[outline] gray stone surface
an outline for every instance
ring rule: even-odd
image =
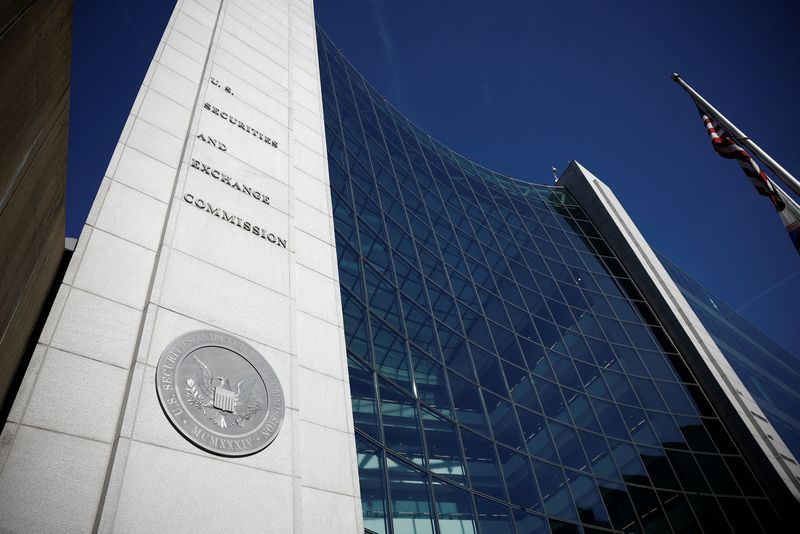
[[[217,460],[213,458],[180,452],[133,441],[128,452],[124,479],[122,483],[112,532],[225,532],[258,533],[265,532],[279,534],[293,531],[293,503],[290,477]]]
[[[154,260],[154,252],[124,239],[97,229],[93,229],[85,252],[82,256],[73,286],[140,310],[145,304],[146,293]]]
[[[90,530],[105,532],[360,532],[362,523],[326,158],[312,4],[301,0],[225,0],[179,0],[129,115],[99,191],[13,413],[16,418],[0,442],[0,496],[19,494],[55,507],[39,506],[35,521],[24,517],[36,505],[28,503],[7,517],[0,511],[0,529],[37,531]],[[226,459],[203,451],[182,437],[167,420],[156,396],[154,368],[164,348],[181,334],[198,329],[220,329],[248,342],[267,360],[280,379],[287,405],[283,427],[274,442],[256,455]],[[253,223],[286,240],[285,249],[251,232]],[[192,165],[194,159],[228,176],[236,187]],[[42,477],[62,467],[58,486],[42,488]],[[60,466],[67,453],[82,447],[76,465]],[[242,189],[244,185],[270,196],[267,204]],[[187,194],[213,205],[207,210],[184,200]],[[71,524],[61,525],[64,506],[71,506]],[[247,132],[247,126],[270,138],[277,147]],[[77,467],[87,470],[72,482],[68,475]],[[17,496],[0,507],[17,505]]]
[[[115,435],[117,417],[122,399],[119,393],[124,387],[127,376],[125,369],[51,348],[49,348],[39,372],[37,381],[22,419],[22,424],[48,429],[110,443]]]
[[[137,338],[141,312],[134,308],[72,287],[67,297],[51,342],[53,347],[125,368],[130,365]]]
[[[84,533],[91,530],[98,501],[101,492],[110,450],[109,444],[59,433],[21,425],[16,433],[7,459],[0,474],[0,519],[3,531],[18,532],[66,532]]]

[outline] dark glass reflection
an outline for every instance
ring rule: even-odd
[[[756,533],[767,529],[775,515],[758,484],[660,323],[591,221],[565,189],[518,181],[487,170],[451,151],[412,124],[370,87],[322,32],[318,31],[320,70],[343,311],[365,527],[380,534],[419,533],[461,534],[565,532],[695,532],[703,525],[729,525]]]

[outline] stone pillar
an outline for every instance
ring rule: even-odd
[[[363,530],[345,354],[312,3],[308,0],[179,0],[140,90],[100,188],[4,434],[0,478],[0,527],[24,531],[101,531],[316,532],[355,532]],[[155,367],[162,352],[177,336],[199,329],[222,330],[254,347],[277,373],[288,405],[283,426],[275,441],[258,454],[240,458],[211,455],[188,441],[169,423],[156,394]]]

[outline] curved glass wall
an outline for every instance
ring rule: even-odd
[[[513,180],[472,163],[435,141],[391,107],[348,63],[324,34],[317,30],[331,188],[365,528],[376,533],[454,533],[701,532],[759,532],[769,530],[775,513],[696,381],[632,281],[586,215],[563,189]]]
[[[800,459],[800,371],[800,358],[789,353],[767,338],[726,304],[714,296],[666,258],[659,254],[660,260],[737,374],[795,457]]]

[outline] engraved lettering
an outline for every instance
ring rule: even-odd
[[[209,136],[204,135],[203,133],[199,133],[196,137],[198,139],[217,148],[222,151],[227,151],[227,147],[224,143]]]
[[[206,207],[205,208],[207,212],[218,217],[220,217],[219,213],[221,209],[217,208],[213,208],[210,203],[206,203]]]
[[[269,205],[270,201],[269,196],[259,191],[248,185],[231,179],[232,178],[221,171],[210,166],[196,159],[192,159],[191,166],[231,187],[248,195],[257,200]]]
[[[198,208],[240,228],[282,248],[288,248],[287,241],[271,232],[267,232],[264,227],[256,226],[251,222],[242,218],[219,207],[215,207],[208,202],[190,193],[186,193],[182,197],[184,201],[193,205]],[[176,357],[170,352],[164,356],[166,363],[174,363]]]
[[[221,110],[217,107],[205,102],[203,107],[224,120],[226,120],[231,124],[251,134],[264,142],[274,148],[278,148],[278,143],[267,136],[266,136],[240,119],[229,113]],[[233,94],[229,87],[226,86],[225,91],[231,94]],[[218,85],[212,77],[212,85]]]

